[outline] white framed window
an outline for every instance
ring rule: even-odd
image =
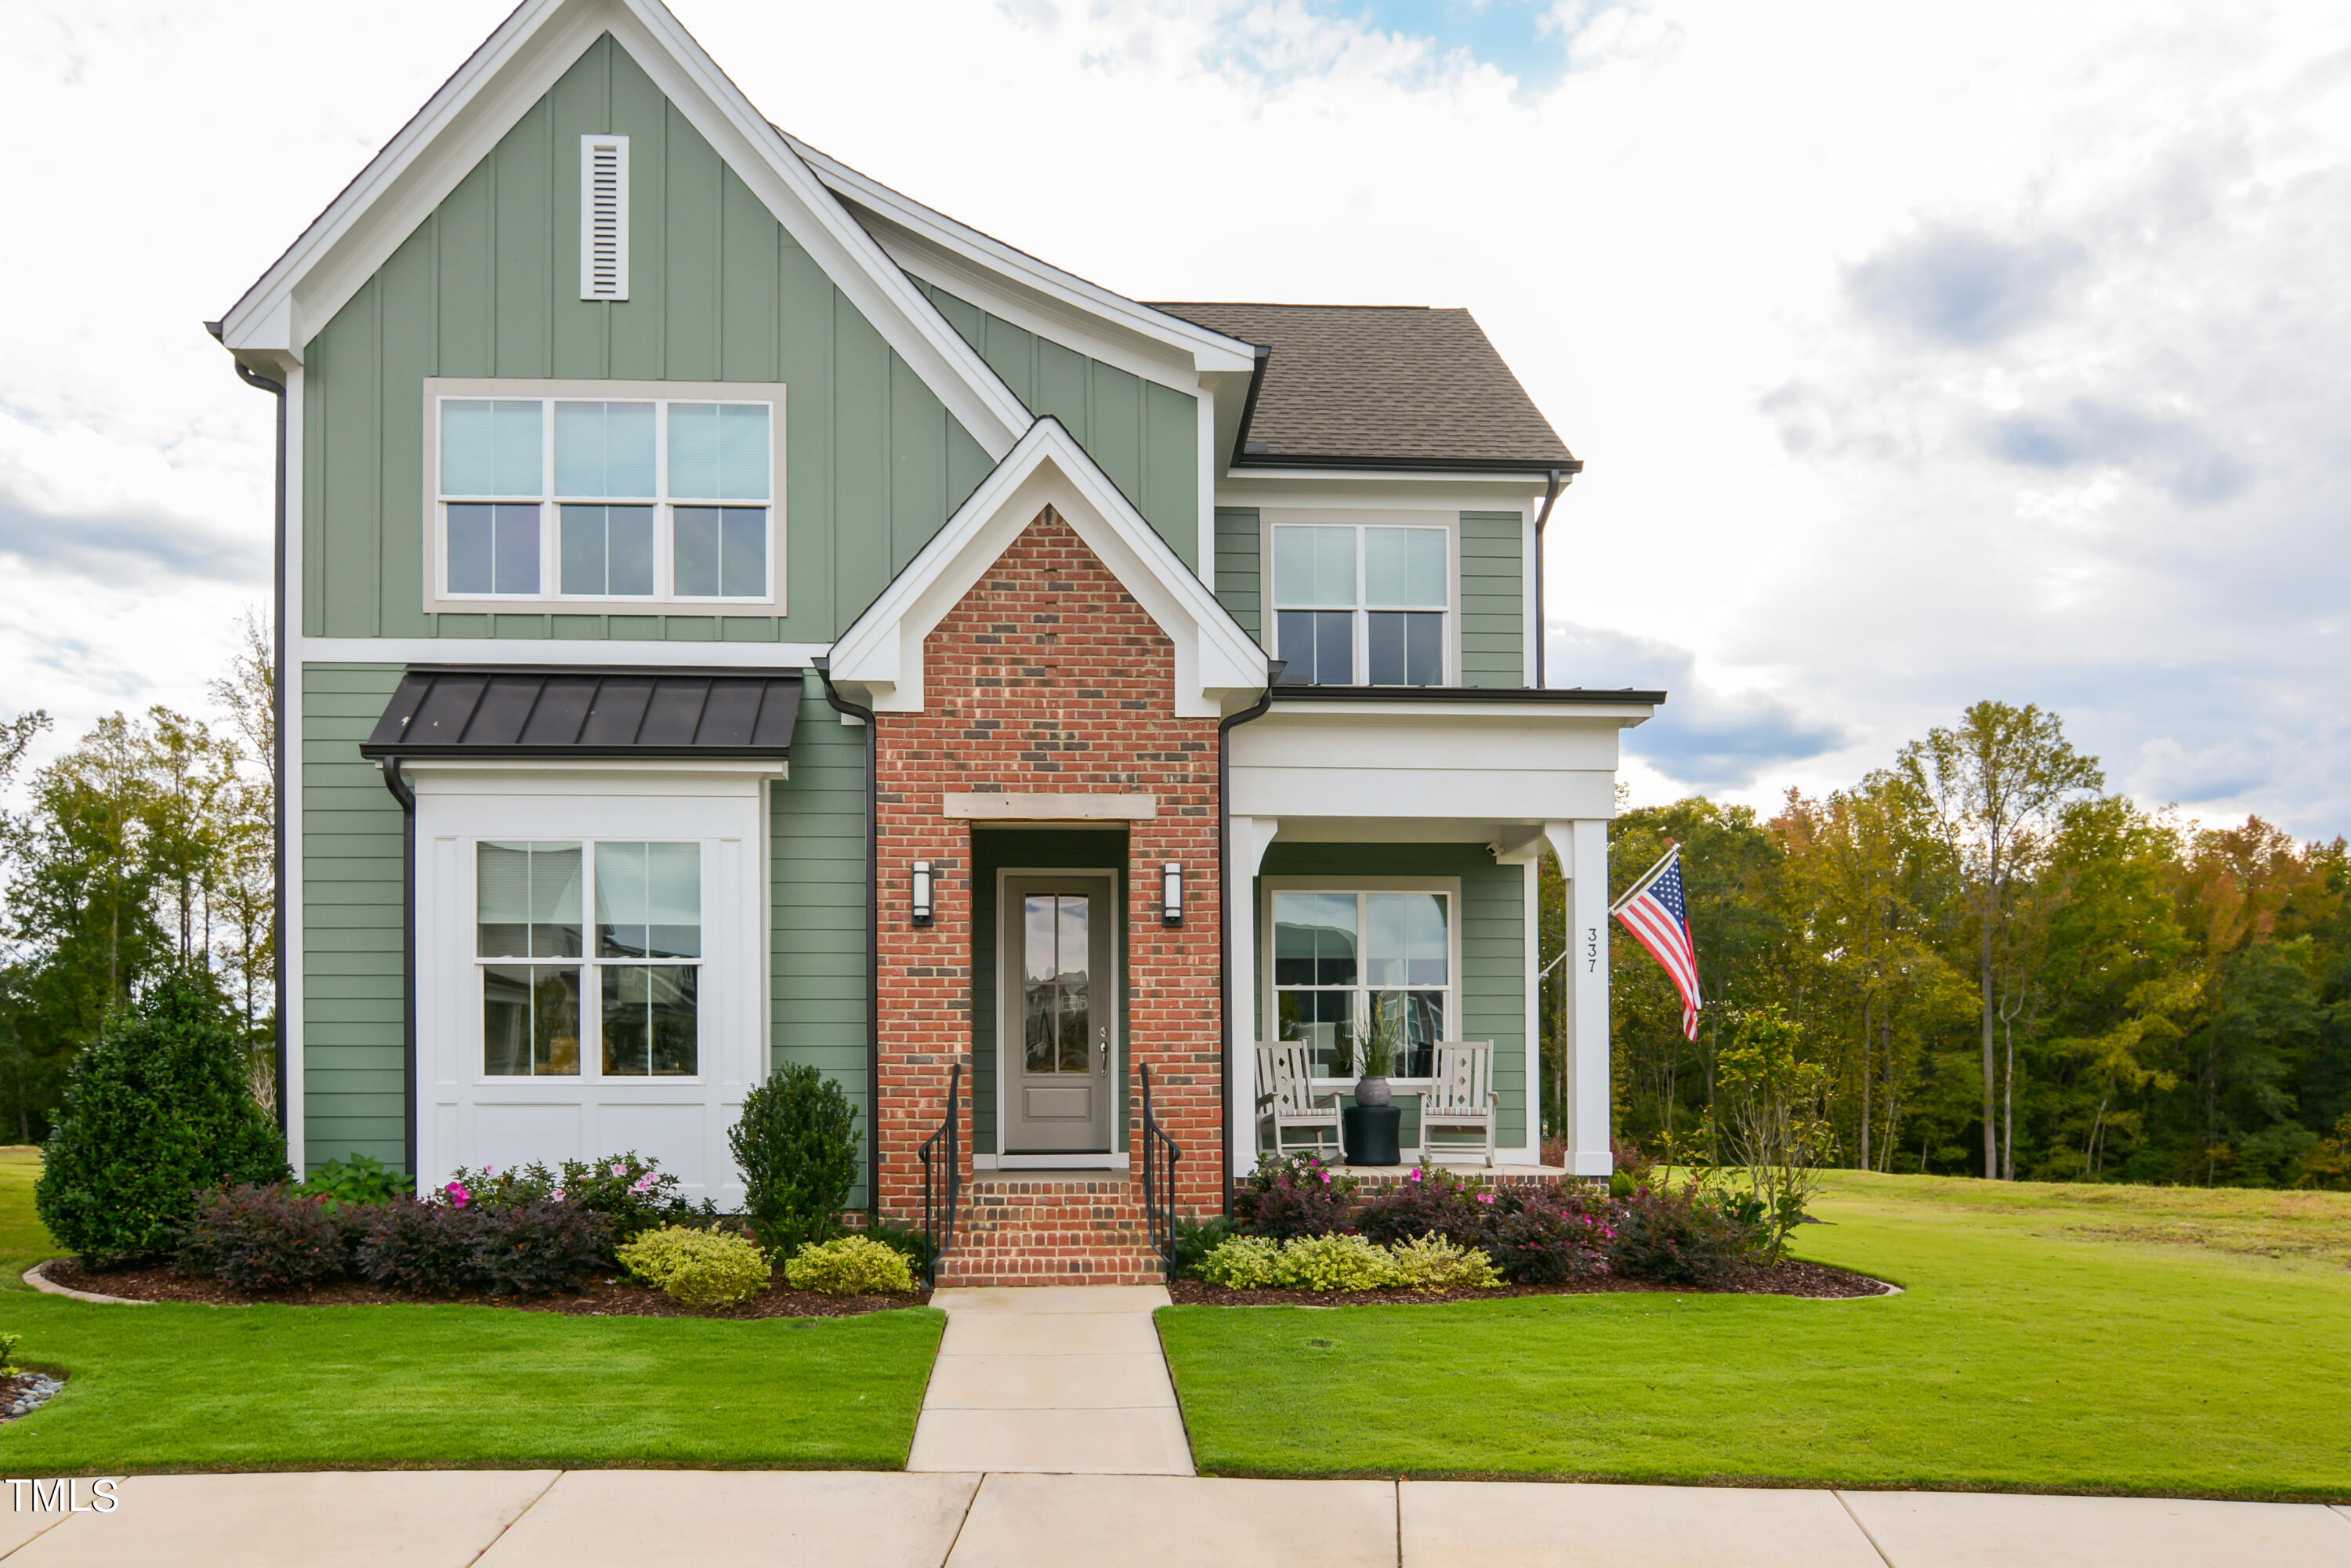
[[[1450,530],[1439,526],[1284,522],[1272,527],[1274,655],[1285,661],[1284,685],[1442,685],[1447,679],[1451,591]]]
[[[482,1021],[480,1078],[691,1079],[700,1075],[700,974],[702,960],[702,847],[694,841],[486,839],[475,841],[475,957]]]
[[[1389,1076],[1409,1080],[1429,1077],[1436,1042],[1458,1037],[1457,891],[1448,885],[1382,884],[1367,880],[1340,878],[1336,883],[1286,881],[1268,891],[1269,975],[1275,1039],[1305,1042],[1315,1078],[1333,1082],[1352,1080],[1364,1070],[1359,1050],[1376,1015],[1397,1030],[1398,1050]]]
[[[741,606],[781,613],[778,434],[781,387],[756,399],[726,388],[662,389],[664,395],[623,395],[643,385],[571,383],[549,394],[528,383],[473,382],[428,392],[430,516],[425,609],[443,612],[511,607],[609,613]],[[578,385],[598,395],[562,395]]]

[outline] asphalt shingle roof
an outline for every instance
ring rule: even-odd
[[[1336,465],[1543,467],[1573,466],[1575,460],[1466,308],[1187,302],[1150,302],[1153,308],[1270,350],[1239,465],[1325,462]]]

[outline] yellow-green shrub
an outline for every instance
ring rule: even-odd
[[[1279,1242],[1267,1238],[1239,1237],[1222,1241],[1200,1263],[1200,1277],[1209,1282],[1237,1290],[1274,1287],[1280,1270],[1281,1246]]]
[[[1395,1260],[1385,1249],[1358,1235],[1335,1233],[1293,1239],[1283,1246],[1279,1283],[1293,1288],[1322,1291],[1373,1290],[1400,1284]]]
[[[834,1295],[911,1293],[914,1288],[906,1255],[882,1242],[862,1236],[845,1236],[822,1243],[804,1243],[786,1265],[787,1279],[793,1288]]]
[[[1468,1288],[1497,1288],[1503,1282],[1490,1258],[1482,1249],[1463,1246],[1432,1233],[1394,1243],[1388,1249],[1396,1275],[1396,1282],[1416,1290],[1432,1291]]]
[[[617,1255],[632,1275],[664,1291],[672,1299],[690,1307],[707,1308],[737,1304],[764,1289],[772,1280],[772,1270],[760,1249],[743,1237],[671,1225],[648,1232],[617,1249]]]

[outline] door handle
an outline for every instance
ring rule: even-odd
[[[1098,1053],[1099,1059],[1098,1074],[1106,1076],[1110,1049],[1110,1042],[1107,1026],[1103,1026],[1098,1029]]]

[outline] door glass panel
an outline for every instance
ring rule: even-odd
[[[1092,1029],[1089,960],[1092,904],[1088,895],[1033,894],[1025,897],[1023,913],[1024,1062],[1029,1073],[1084,1073],[1091,1070]]]

